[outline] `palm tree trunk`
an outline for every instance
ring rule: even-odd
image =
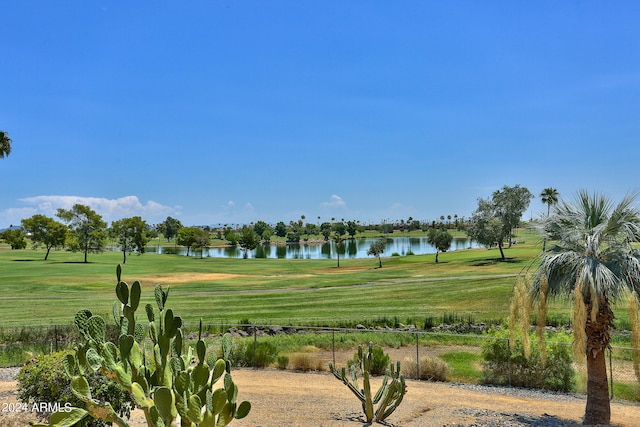
[[[605,355],[605,351],[600,351],[594,356],[587,355],[587,373],[588,377],[587,386],[587,402],[583,424],[588,425],[608,425],[610,422],[610,405]]]
[[[587,318],[585,328],[587,342],[586,348],[587,384],[587,401],[583,425],[609,425],[611,414],[605,352],[610,342],[610,331],[614,317],[606,297],[601,300],[595,321],[592,321],[590,312],[592,307],[590,301],[587,305]]]

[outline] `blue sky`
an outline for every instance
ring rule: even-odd
[[[602,192],[617,200],[640,187],[640,3],[631,1],[280,1],[84,1],[3,2],[0,32],[0,127],[13,139],[12,155],[0,161],[0,229],[39,212],[54,217],[56,208],[88,203],[109,221],[138,214],[153,224],[171,215],[187,225],[267,221],[340,218],[373,221],[413,218],[428,220],[444,215],[470,216],[478,201],[505,185],[522,184],[537,196],[544,187],[556,187],[562,196],[571,199],[578,189]],[[546,210],[536,196],[526,216],[536,216]]]

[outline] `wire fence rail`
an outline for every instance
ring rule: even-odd
[[[482,350],[489,340],[508,340],[504,338],[489,335],[467,334],[420,330],[413,328],[402,329],[382,328],[345,328],[237,323],[220,322],[203,325],[203,338],[211,343],[214,351],[219,347],[221,334],[229,331],[243,347],[252,346],[255,351],[261,342],[272,343],[279,351],[290,356],[305,354],[311,358],[314,369],[326,369],[329,363],[339,366],[347,365],[358,345],[371,342],[375,345],[383,348],[392,361],[399,361],[404,364],[415,363],[416,377],[420,378],[420,360],[425,356],[442,358],[453,366],[450,379],[457,382],[482,382]],[[50,353],[73,348],[81,339],[75,325],[47,325],[0,327],[0,366],[17,366],[36,355]],[[611,399],[620,396],[626,399],[640,401],[640,380],[634,368],[633,355],[639,351],[630,347],[611,345],[607,354]],[[199,325],[185,325],[183,329],[187,340],[197,340]],[[114,326],[107,329],[107,338],[115,342],[117,338],[117,330]],[[585,380],[584,366],[573,364],[581,379]],[[572,346],[572,342],[554,342],[555,345]],[[584,392],[584,386],[578,381],[577,392]]]

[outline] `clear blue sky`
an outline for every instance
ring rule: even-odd
[[[506,185],[521,184],[537,196],[546,187],[556,187],[563,197],[572,198],[579,189],[602,192],[617,200],[640,185],[640,2],[632,1],[278,1],[5,1],[0,8],[0,127],[13,139],[13,153],[0,161],[0,229],[39,212],[53,217],[57,208],[79,203],[91,205],[109,221],[139,214],[151,224],[173,215],[186,225],[288,220],[341,218],[374,221],[412,218],[428,220],[448,215],[470,216],[481,198]],[[525,216],[537,216],[546,210],[536,196]]]

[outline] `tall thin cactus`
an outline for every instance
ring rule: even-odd
[[[368,349],[364,350],[362,346],[358,346],[357,361],[348,368],[337,369],[331,362],[329,366],[330,370],[336,378],[343,382],[356,397],[360,400],[367,423],[384,421],[396,410],[402,401],[406,392],[405,378],[400,374],[400,362],[390,363],[380,387],[373,397],[370,383],[371,369],[373,362],[373,343],[369,343]],[[362,378],[363,386],[359,388],[358,375]]]
[[[117,266],[116,300],[113,306],[113,315],[119,334],[117,345],[106,340],[106,321],[100,316],[94,315],[88,310],[80,310],[75,317],[75,323],[84,340],[74,353],[64,358],[64,367],[71,380],[71,391],[84,402],[85,407],[52,414],[48,426],[70,426],[87,416],[126,427],[129,423],[117,415],[109,403],[97,401],[92,397],[85,375],[97,371],[119,384],[132,394],[136,406],[143,411],[148,427],[169,427],[179,416],[181,426],[218,427],[227,425],[234,419],[239,419],[247,416],[252,406],[247,401],[237,404],[238,388],[231,378],[231,365],[228,360],[231,349],[231,336],[226,333],[222,340],[224,356],[211,365],[206,363],[206,345],[202,338],[202,322],[195,350],[198,363],[192,364],[194,349],[185,346],[182,330],[182,318],[174,315],[173,310],[165,307],[169,292],[156,284],[154,294],[159,313],[157,319],[152,304],[145,305],[148,326],[136,322],[135,313],[140,304],[141,286],[137,280],[130,288],[126,282],[121,281],[121,266]],[[145,350],[145,342],[148,337],[153,347],[152,364]],[[221,378],[221,387],[213,389]]]

